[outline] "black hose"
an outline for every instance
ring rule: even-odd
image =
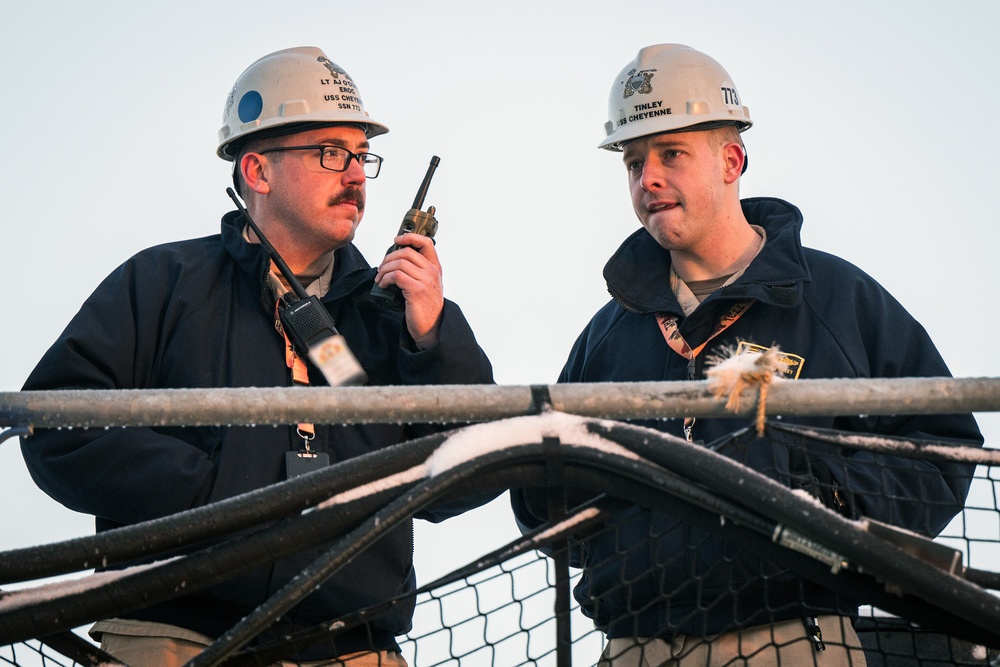
[[[252,528],[304,510],[338,493],[359,487],[385,476],[390,471],[399,471],[423,463],[448,435],[443,433],[428,436],[359,456],[304,476],[173,515],[96,534],[55,543],[16,549],[0,553],[0,584],[32,580],[154,557],[222,535]]]

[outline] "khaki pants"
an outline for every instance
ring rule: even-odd
[[[122,661],[130,667],[181,667],[203,650],[208,645],[194,641],[167,637],[124,635],[114,634],[104,631],[101,644],[102,649]],[[387,651],[349,654],[336,659],[297,663],[282,661],[274,665],[282,667],[407,667],[407,663],[401,654]]]
[[[807,635],[804,624],[798,619],[747,628],[723,634],[713,638],[677,637],[672,640],[633,638],[610,639],[604,650],[597,667],[866,667],[866,661],[859,640],[849,618],[832,615],[817,618],[826,650],[818,651]]]

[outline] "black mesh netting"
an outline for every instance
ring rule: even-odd
[[[363,551],[367,541],[443,495],[488,487],[511,489],[525,536],[438,580],[424,584],[412,595],[315,626],[292,625],[283,616],[304,594],[291,581],[281,600],[270,599],[213,647],[217,654],[203,664],[266,665],[310,646],[336,646],[339,634],[362,630],[381,613],[416,602],[412,630],[399,641],[409,665],[598,665],[622,666],[667,663],[671,656],[687,655],[692,664],[714,664],[723,654],[737,657],[731,664],[812,664],[812,656],[840,653],[848,664],[889,665],[999,665],[1000,657],[1000,458],[998,450],[771,425],[763,437],[745,429],[720,442],[699,447],[638,426],[570,417],[573,428],[548,427],[549,436],[536,441],[519,437],[496,443],[443,473],[380,490],[366,502],[353,498],[335,511],[290,512],[248,540],[245,535],[222,539],[237,527],[209,521],[217,542],[161,565],[109,578],[82,577],[71,586],[50,583],[30,598],[9,591],[0,598],[0,665],[98,665],[107,659],[82,634],[81,626],[117,611],[142,606],[127,591],[144,591],[138,598],[164,599],[180,577],[189,589],[218,576],[203,563],[242,562],[247,568],[281,555],[277,547],[294,534],[301,545],[334,543],[301,583],[306,589]],[[3,582],[20,582],[83,569],[75,549],[97,549],[110,564],[128,561],[145,533],[185,532],[179,517],[148,528],[136,527],[119,541],[105,533],[78,544],[0,554]],[[283,497],[300,495],[314,505],[345,482],[359,487],[372,482],[349,468],[284,486]],[[440,436],[410,461],[387,456],[357,467],[388,478],[448,441]],[[725,646],[718,636],[750,627]],[[813,618],[824,627],[818,642],[810,626]],[[223,512],[235,522],[239,508],[232,504]]]

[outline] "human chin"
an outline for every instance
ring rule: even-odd
[[[674,249],[679,239],[680,228],[676,221],[669,220],[661,214],[657,216],[647,217],[643,222],[643,226],[646,230],[660,246],[668,250]]]

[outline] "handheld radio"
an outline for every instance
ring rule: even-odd
[[[430,206],[426,212],[421,210],[432,176],[440,161],[439,156],[432,156],[428,169],[419,188],[410,210],[405,215],[396,236],[409,232],[423,235],[433,239],[438,229],[438,221],[434,216],[436,207]],[[402,292],[395,284],[384,289],[375,283],[370,291],[370,295],[385,306],[398,311],[404,310],[405,302]],[[385,253],[388,254],[400,248],[395,242]]]

